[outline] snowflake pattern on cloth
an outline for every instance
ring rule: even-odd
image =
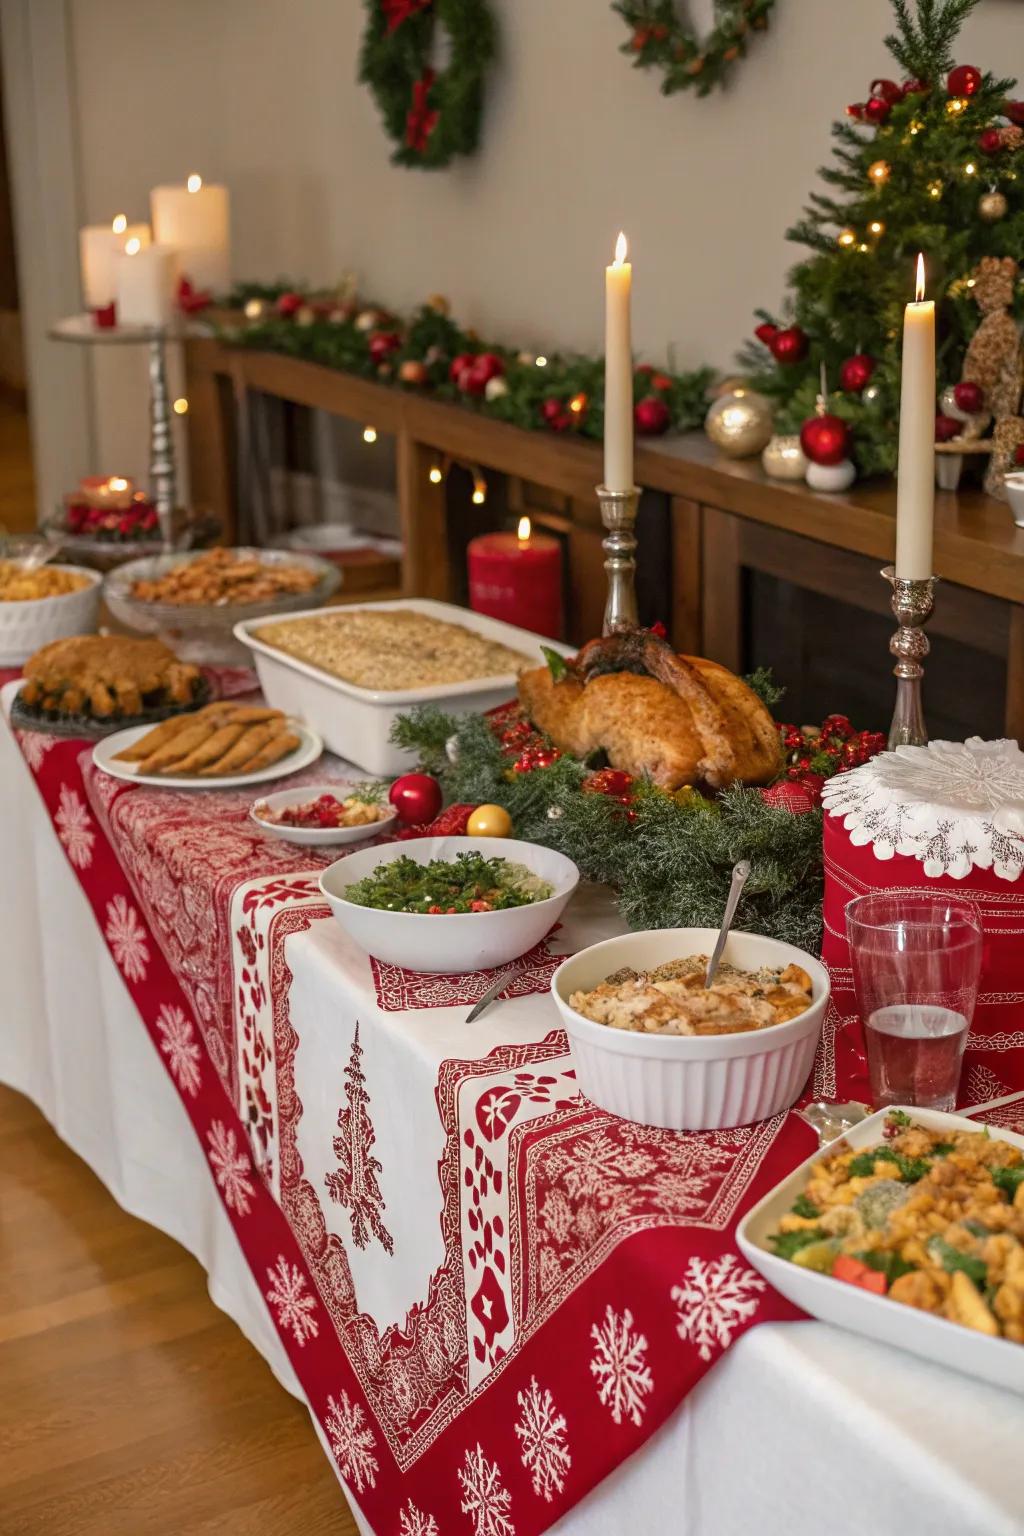
[[[285,1255],[279,1255],[275,1265],[266,1272],[270,1284],[265,1293],[266,1301],[275,1310],[278,1326],[282,1329],[289,1329],[297,1345],[304,1346],[306,1340],[318,1337],[319,1325],[315,1314],[317,1306],[316,1298],[306,1292],[306,1278],[297,1266],[289,1263]]]
[[[965,878],[973,868],[991,869],[1002,879],[1016,882],[1024,868],[1024,754],[1014,740],[986,741],[973,736],[963,743],[936,741],[924,746],[905,746],[880,754],[861,767],[836,775],[823,786],[822,801],[828,815],[841,816],[854,846],[870,845],[877,859],[887,860],[898,854],[919,859],[927,877]]]
[[[653,1389],[653,1376],[646,1362],[647,1338],[633,1329],[633,1317],[629,1308],[619,1314],[608,1304],[602,1323],[593,1325],[590,1331],[596,1349],[589,1368],[596,1380],[600,1401],[609,1408],[614,1424],[621,1424],[625,1416],[639,1428],[647,1406],[644,1399]]]
[[[400,1513],[399,1536],[439,1536],[439,1529],[433,1516],[418,1509],[410,1499]]]
[[[366,1488],[375,1486],[378,1461],[374,1454],[376,1439],[366,1420],[364,1412],[359,1403],[351,1401],[347,1393],[342,1389],[339,1402],[329,1395],[323,1422],[342,1477],[360,1493]]]
[[[514,1427],[516,1436],[521,1440],[521,1461],[530,1473],[535,1494],[550,1502],[555,1492],[562,1493],[572,1458],[567,1442],[565,1416],[558,1412],[550,1391],[542,1388],[533,1376],[526,1391],[517,1392],[517,1402],[522,1412]]]
[[[59,805],[54,818],[59,838],[65,849],[69,860],[77,870],[87,869],[92,864],[93,850],[96,835],[91,818],[82,799],[75,790],[63,784],[60,790]]]
[[[31,730],[17,730],[15,734],[27,764],[34,773],[38,772],[47,753],[55,743],[54,738],[43,732]]]
[[[359,1026],[357,1021],[348,1065],[345,1070],[347,1105],[340,1109],[338,1117],[339,1135],[333,1138],[332,1147],[340,1168],[325,1175],[325,1185],[331,1199],[348,1210],[354,1244],[362,1250],[368,1246],[372,1234],[390,1256],[395,1244],[383,1221],[385,1203],[377,1177],[382,1171],[381,1161],[372,1155],[375,1135],[369,1113],[370,1097],[361,1065],[362,1051],[359,1041]]]
[[[708,1261],[690,1257],[683,1283],[672,1288],[671,1297],[678,1309],[677,1330],[680,1338],[696,1345],[700,1358],[709,1362],[715,1344],[724,1349],[730,1344],[735,1330],[754,1315],[760,1303],[760,1297],[752,1293],[765,1291],[767,1283],[751,1270],[741,1266],[734,1254],[727,1253]]]
[[[463,1492],[461,1507],[463,1512],[471,1517],[473,1524],[473,1536],[515,1536],[515,1527],[510,1517],[511,1496],[502,1483],[498,1464],[487,1459],[479,1442],[474,1449],[466,1452],[464,1468],[457,1472]]]
[[[208,1157],[214,1172],[216,1182],[221,1191],[228,1208],[243,1216],[249,1213],[251,1201],[255,1193],[250,1177],[252,1166],[248,1153],[239,1147],[235,1131],[226,1127],[222,1121],[214,1120],[207,1135],[209,1144]]]
[[[173,1004],[162,1004],[156,1018],[156,1026],[162,1036],[159,1049],[166,1058],[169,1071],[181,1091],[194,1098],[199,1090],[201,1079],[201,1050],[195,1035],[194,1026],[181,1007]]]
[[[145,928],[136,910],[123,895],[117,894],[107,903],[107,919],[104,932],[116,962],[127,980],[139,983],[145,979],[150,959]]]

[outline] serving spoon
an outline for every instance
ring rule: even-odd
[[[713,983],[742,892],[750,873],[750,862],[744,859],[737,862],[733,867],[730,890],[725,907],[719,934],[705,973],[704,984],[705,989],[710,988]]]

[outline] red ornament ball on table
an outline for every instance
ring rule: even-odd
[[[440,811],[443,801],[442,791],[436,779],[429,775],[421,773],[410,773],[395,779],[389,791],[389,800],[403,824],[416,825],[432,821]]]
[[[801,446],[808,459],[820,465],[837,465],[846,457],[849,444],[849,430],[845,421],[835,415],[827,413],[807,419],[801,428],[800,437]]]
[[[788,365],[798,362],[805,357],[808,349],[808,338],[806,332],[799,326],[792,326],[779,331],[770,342],[769,346],[773,356],[780,363]]]
[[[866,387],[871,378],[876,366],[874,358],[867,354],[856,354],[842,363],[839,374],[840,387],[846,392],[859,393]]]
[[[980,385],[973,381],[965,380],[957,383],[954,387],[954,398],[958,408],[970,414],[976,414],[982,411],[984,407],[984,393]]]
[[[973,65],[961,65],[955,67],[947,77],[947,92],[952,97],[971,97],[976,93],[982,82],[982,72]]]
[[[959,435],[962,424],[956,419],[940,413],[935,416],[935,440],[941,443],[950,441]]]
[[[638,401],[634,409],[634,417],[636,429],[641,435],[658,435],[667,431],[671,421],[671,413],[665,401],[658,397],[652,395]]]

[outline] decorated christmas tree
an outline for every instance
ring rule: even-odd
[[[828,388],[827,411],[847,423],[848,433],[822,431],[823,457],[848,452],[862,473],[892,471],[896,464],[901,330],[904,305],[913,298],[917,253],[924,252],[928,294],[937,304],[937,438],[986,437],[992,417],[1003,465],[1012,460],[1024,438],[1020,407],[1020,344],[1016,321],[1024,309],[1016,262],[1024,257],[1024,101],[1013,100],[1015,82],[956,61],[955,46],[961,26],[978,0],[893,0],[895,30],[884,42],[903,80],[877,78],[866,101],[852,104],[833,128],[834,156],[802,217],[786,236],[812,252],[788,274],[789,298],[781,314],[758,311],[761,322],[741,359],[755,386],[775,402],[777,432],[798,432],[815,414],[823,364]]]

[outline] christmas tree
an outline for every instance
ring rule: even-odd
[[[895,31],[884,41],[904,80],[875,79],[866,102],[852,104],[833,128],[834,161],[820,172],[825,190],[812,192],[806,212],[786,236],[812,252],[789,273],[790,296],[782,314],[757,311],[761,322],[740,358],[754,385],[776,403],[776,431],[796,433],[815,411],[823,364],[829,390],[827,408],[850,428],[849,451],[862,474],[895,469],[898,427],[900,346],[904,305],[913,297],[917,252],[924,252],[929,296],[937,303],[937,394],[950,410],[954,385],[965,408],[956,422],[938,416],[938,436],[951,436],[971,411],[996,410],[978,384],[963,383],[966,349],[982,318],[975,294],[975,274],[982,259],[1024,257],[1024,102],[1011,99],[1015,82],[955,61],[954,47],[962,24],[978,0],[893,0]],[[1024,310],[1024,296],[1010,265],[1010,314],[1017,319]]]

